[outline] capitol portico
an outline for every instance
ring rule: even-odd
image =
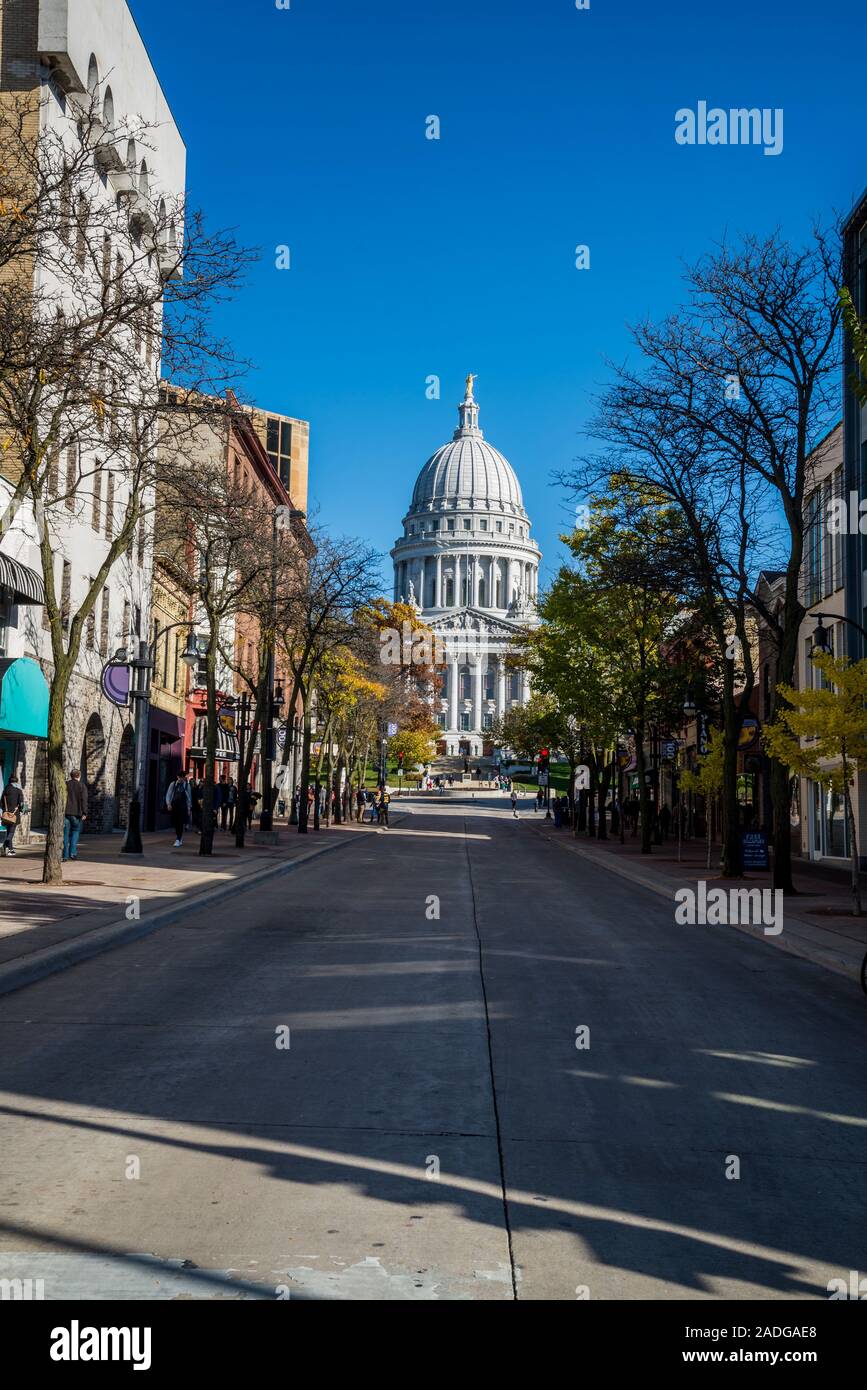
[[[530,525],[517,476],[508,461],[483,438],[472,377],[467,377],[465,398],[458,407],[460,424],[452,439],[434,453],[419,473],[401,535],[391,552],[394,564],[394,597],[415,603],[428,627],[443,641],[447,656],[446,680],[434,716],[442,731],[440,753],[478,757],[491,751],[493,722],[513,706],[525,703],[530,693],[526,674],[506,669],[506,655],[516,632],[534,621],[541,552],[530,536]]]

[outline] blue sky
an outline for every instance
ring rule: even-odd
[[[605,358],[627,353],[627,323],[677,304],[682,264],[699,256],[728,231],[784,229],[792,237],[805,232],[813,215],[848,210],[867,182],[862,69],[867,22],[864,0],[736,0],[713,6],[686,1],[592,0],[589,11],[577,11],[572,0],[429,0],[292,0],[288,11],[267,0],[130,1],[188,148],[188,192],[214,225],[237,227],[240,240],[264,248],[244,296],[222,310],[222,326],[259,368],[245,389],[259,404],[310,420],[312,498],[330,530],[364,536],[384,552],[394,541],[420,466],[453,431],[466,372],[477,372],[482,428],[517,469],[548,576],[556,565],[567,512],[551,472],[568,467],[582,446],[581,429],[606,378]],[[776,158],[755,147],[681,147],[674,140],[674,112],[702,100],[719,107],[784,108],[784,149]],[[576,271],[574,247],[590,245],[590,271]],[[275,269],[275,247],[291,247],[292,270]],[[440,141],[425,139],[425,120],[434,113],[441,121]],[[441,378],[442,399],[426,400],[426,377]]]

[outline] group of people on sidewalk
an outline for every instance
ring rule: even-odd
[[[380,824],[385,828],[389,828],[389,818],[390,794],[387,788],[379,787],[373,792],[366,791],[363,787],[359,787],[356,793],[356,823],[364,823],[365,812],[370,811],[370,824]]]
[[[74,861],[78,858],[78,845],[82,828],[88,817],[88,792],[81,780],[81,769],[73,768],[67,781],[62,856],[63,862]],[[5,857],[15,857],[14,839],[22,818],[29,810],[19,778],[17,773],[5,786],[0,797],[0,827],[4,833],[1,854]]]
[[[205,786],[204,778],[190,778],[187,772],[182,770],[166,791],[165,808],[170,816],[175,836],[174,848],[181,848],[185,831],[191,827],[197,834],[201,834]],[[250,788],[241,793],[232,777],[216,782],[214,788],[214,827],[234,834],[237,814],[244,818],[247,828],[251,829],[257,804],[261,797]]]

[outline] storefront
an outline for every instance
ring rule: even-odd
[[[233,775],[237,777],[239,757],[239,744],[237,734],[232,731],[230,717],[220,716],[217,723],[216,765],[215,774],[217,780],[230,774],[230,770],[234,769]],[[206,715],[199,715],[195,722],[192,743],[189,754],[195,776],[203,778],[205,774],[205,767],[208,723]]]
[[[26,743],[40,741],[43,750],[47,736],[49,689],[39,664],[29,657],[11,655],[21,645],[23,633],[22,610],[44,606],[44,590],[42,580],[38,574],[10,556],[0,553],[0,786],[4,786],[14,775],[21,775],[26,785],[28,762]]]
[[[22,744],[27,740],[45,740],[47,736],[49,695],[48,685],[37,662],[28,658],[0,659],[0,773],[3,785],[20,769],[25,760]]]
[[[807,784],[809,811],[809,856],[813,859],[849,859],[851,849],[844,794],[840,791],[835,791],[830,782],[821,783],[810,780]]]
[[[150,712],[145,827],[149,831],[166,829],[171,820],[165,809],[166,792],[185,765],[185,720],[162,710],[152,707]]]

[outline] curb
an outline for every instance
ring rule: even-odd
[[[236,879],[191,896],[181,896],[176,902],[137,921],[130,922],[126,919],[97,928],[72,941],[44,948],[19,961],[14,961],[0,967],[0,996],[13,992],[109,950],[132,943],[170,925],[189,912],[205,909],[240,891],[293,871],[324,855],[354,843],[355,837],[346,837],[324,846],[287,863],[273,865],[240,879]]]
[[[785,938],[785,930],[780,937],[765,936],[762,932],[746,924],[730,923],[731,927],[754,940],[783,950],[792,955],[810,962],[860,984],[860,961],[854,962],[831,948],[824,948]],[[613,857],[604,859],[570,840],[566,843],[558,841],[552,834],[544,838],[550,843],[559,843],[583,860],[657,894],[673,902],[678,888],[685,885],[669,885],[620,863]],[[789,913],[790,919],[817,930],[816,926],[794,913]],[[542,827],[538,826],[535,833],[542,835]]]

